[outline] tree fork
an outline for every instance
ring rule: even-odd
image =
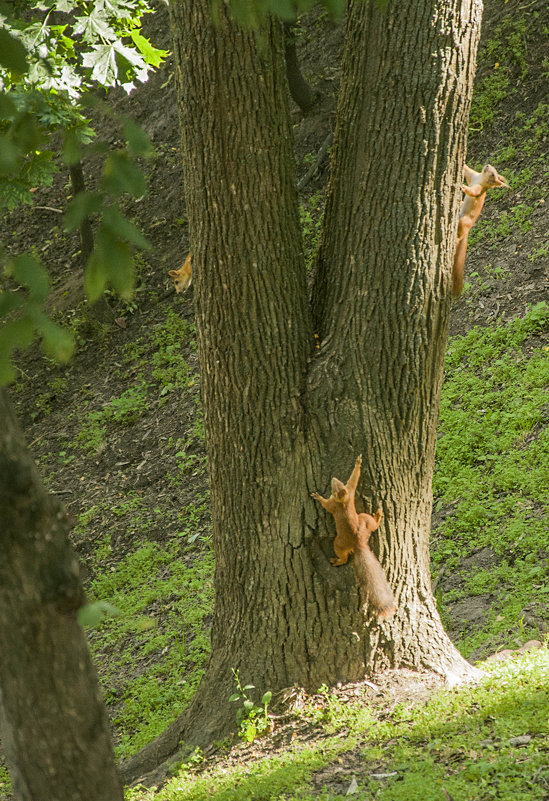
[[[480,14],[477,0],[431,0],[425,3],[351,3],[331,176],[312,307],[308,304],[300,239],[281,24],[271,22],[258,34],[243,30],[223,16],[212,25],[206,0],[170,3],[180,109],[196,313],[207,448],[211,478],[216,597],[210,664],[188,710],[146,750],[149,768],[168,755],[181,737],[190,743],[217,739],[233,722],[234,709],[228,704],[232,667],[260,693],[297,684],[314,691],[323,683],[360,680],[369,671],[396,666],[427,667],[456,680],[473,672],[445,635],[431,591],[428,548],[432,474],[449,307],[450,270]],[[394,619],[379,626],[364,615],[352,567],[331,567],[333,525],[309,496],[314,489],[324,494],[332,476],[346,477],[360,452],[365,464],[358,491],[365,512],[383,506],[383,522],[372,544],[385,569],[398,606]],[[313,353],[313,330],[322,334],[320,351]],[[140,770],[138,754],[124,775]]]

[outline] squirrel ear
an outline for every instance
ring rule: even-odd
[[[170,270],[168,273],[169,276],[174,278],[178,276],[179,274],[179,272],[175,270]]]

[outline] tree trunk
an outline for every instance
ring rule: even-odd
[[[291,97],[304,113],[310,111],[317,101],[320,93],[314,91],[305,80],[301,71],[297,54],[295,31],[295,23],[285,23],[284,27],[285,35],[285,52],[286,74]]]
[[[122,801],[123,795],[115,765],[107,719],[84,634],[75,616],[83,598],[77,562],[67,539],[67,520],[59,504],[45,491],[19,431],[5,392],[0,389],[0,521],[0,655],[0,729],[16,797],[22,801],[79,801]]]
[[[80,226],[81,256],[81,262],[84,270],[94,248],[94,237],[90,217],[85,216]],[[82,162],[78,161],[77,163],[69,166],[69,172],[72,186],[73,196],[86,191],[85,181],[82,166]]]
[[[282,27],[274,22],[258,34],[246,32],[222,15],[214,27],[208,17],[208,1],[170,3],[179,95],[205,423],[211,480],[216,596],[210,665],[188,711],[125,769],[125,777],[150,768],[184,737],[191,744],[222,736],[235,718],[227,699],[234,688],[231,668],[260,693],[298,684],[314,691],[323,683],[360,680],[367,670],[390,666],[427,666],[456,679],[471,670],[445,636],[431,592],[428,545],[432,474],[450,296],[450,271],[474,59],[480,26],[480,2],[429,0],[426,4],[357,2],[349,12],[343,82],[334,147],[334,162],[312,305],[308,302],[297,214],[291,134],[284,72]],[[331,567],[333,521],[309,496],[313,489],[325,494],[332,475],[346,481],[359,452],[363,452],[365,469],[358,489],[366,512],[381,503],[385,519],[374,539],[399,606],[394,620],[380,626],[363,610],[352,567]],[[322,336],[321,349],[314,353],[314,330]]]
[[[380,557],[397,597],[398,613],[384,631],[372,629],[363,655],[370,671],[392,665],[426,666],[454,679],[468,669],[443,630],[430,588],[429,541],[432,495],[431,487],[450,302],[451,265],[456,241],[456,216],[465,155],[466,134],[482,8],[479,0],[431,3],[350,3],[332,165],[312,306],[322,347],[309,378],[310,412],[320,440],[326,443],[327,467],[344,480],[358,451],[365,452],[361,485],[367,511],[382,504],[385,517],[380,530]],[[341,448],[342,441],[355,445],[352,453]]]

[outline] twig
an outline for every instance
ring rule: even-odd
[[[309,183],[320,166],[325,157],[334,135],[331,132],[326,138],[320,149],[314,162],[308,171],[298,183],[297,188],[299,192]]]

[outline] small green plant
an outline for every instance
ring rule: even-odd
[[[11,781],[7,767],[0,765],[0,797],[8,797],[12,790],[12,786]]]
[[[323,208],[324,204],[322,191],[313,195],[306,201],[300,205],[300,217],[303,235],[306,268],[308,273],[311,270],[314,257],[316,253],[320,236]]]
[[[113,422],[119,425],[128,426],[133,425],[137,420],[148,412],[148,404],[145,385],[143,381],[140,385],[127,389],[119,398],[114,398],[99,411],[90,412],[84,422],[81,430],[75,439],[76,444],[82,446],[86,451],[98,452],[105,448],[107,435],[107,422]]]
[[[479,53],[479,72],[484,75],[475,86],[470,117],[470,133],[477,132],[492,124],[499,106],[510,95],[511,79],[523,80],[528,71],[526,56],[527,50],[525,38],[526,18],[520,17],[513,19],[507,17],[496,29],[492,38],[486,41]]]
[[[546,259],[549,255],[549,242],[539,246],[539,247],[534,249],[528,256],[529,260],[533,262],[537,261],[539,259]]]
[[[271,719],[268,713],[268,706],[272,697],[272,692],[268,691],[264,693],[261,699],[261,706],[256,705],[249,697],[247,693],[250,690],[255,689],[256,686],[249,684],[242,687],[239,676],[239,671],[232,669],[232,671],[238,691],[232,694],[229,699],[229,702],[243,701],[241,705],[237,711],[236,716],[236,720],[239,727],[239,736],[247,742],[251,743],[259,736],[271,730]]]

